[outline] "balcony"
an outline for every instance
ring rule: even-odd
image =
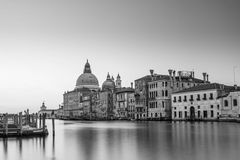
[[[200,101],[200,98],[195,99],[198,101]]]
[[[187,102],[187,99],[184,99],[183,102]]]
[[[188,100],[192,102],[193,101],[194,101],[192,97],[191,99]]]

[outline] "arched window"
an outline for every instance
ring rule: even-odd
[[[227,107],[228,107],[228,100],[225,100],[224,102],[224,106]]]

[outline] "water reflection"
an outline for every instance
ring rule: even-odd
[[[67,159],[76,160],[97,160],[153,160],[160,159],[167,160],[201,160],[205,159],[218,160],[223,160],[228,159],[235,160],[239,159],[240,154],[238,151],[240,148],[240,125],[236,123],[209,123],[169,122],[89,122],[63,121],[56,121],[56,135],[52,137],[51,130],[49,136],[45,138],[16,138],[0,139],[0,159],[9,160],[13,160],[17,159],[24,160],[63,160]]]
[[[36,160],[40,160],[49,159],[48,154],[50,154],[46,152],[46,144],[48,140],[48,138],[43,137],[40,137],[36,138],[4,138],[0,139],[0,143],[4,144],[3,145],[3,152],[1,152],[1,146],[0,149],[0,159],[9,160],[21,159],[22,160],[29,160],[34,158]],[[53,136],[52,141],[52,153],[50,153],[52,159],[55,159],[55,139]]]

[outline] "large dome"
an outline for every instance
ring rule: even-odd
[[[106,81],[105,80],[102,86],[102,90],[104,91],[111,90],[113,91],[115,89],[115,85],[114,80],[111,79],[109,73],[108,74]]]
[[[79,76],[76,83],[76,89],[87,88],[91,90],[98,90],[99,88],[99,84],[98,80],[95,75],[91,73],[90,63],[89,65],[88,61],[87,60],[87,62],[84,69],[84,73]]]

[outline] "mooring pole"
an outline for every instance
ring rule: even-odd
[[[5,116],[5,134],[7,137],[8,133],[8,113],[6,113]]]
[[[22,112],[20,112],[19,115],[19,123],[20,135],[22,135]]]
[[[55,136],[55,118],[52,118],[52,126],[53,136]]]
[[[43,117],[43,129],[45,133],[45,120],[46,116],[44,112]]]
[[[39,128],[41,128],[42,118],[42,114],[40,114],[39,119]]]

